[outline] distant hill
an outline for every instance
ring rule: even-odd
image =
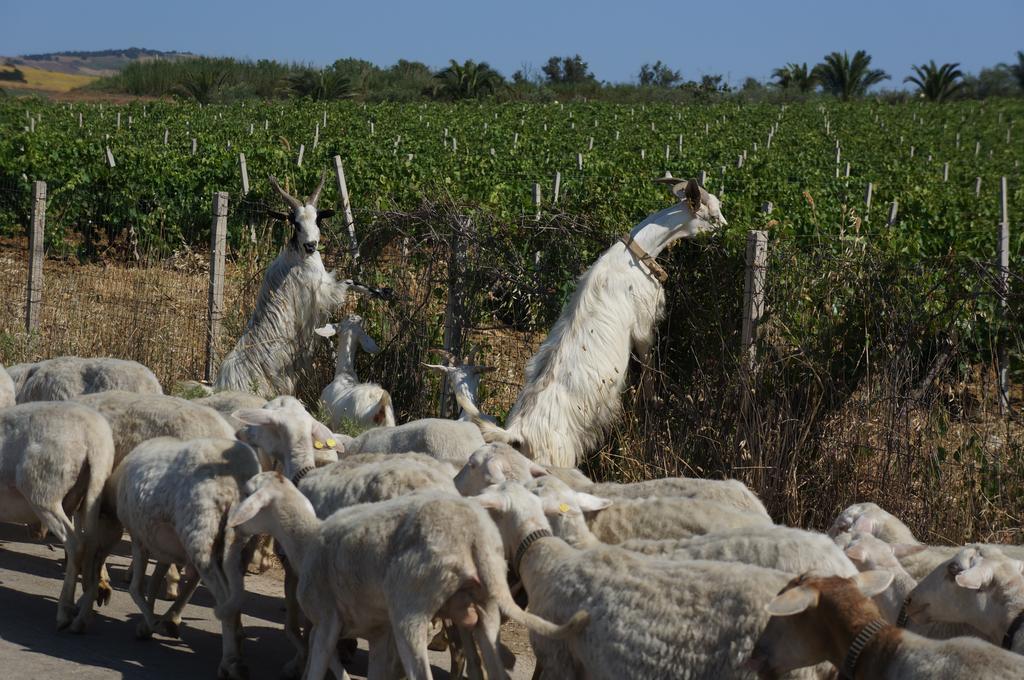
[[[0,58],[5,63],[14,67],[28,67],[41,70],[74,75],[97,77],[114,75],[130,63],[140,61],[188,59],[197,56],[186,52],[172,52],[132,47],[124,49],[113,49],[97,51],[71,51],[36,54]]]

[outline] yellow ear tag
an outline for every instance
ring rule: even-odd
[[[570,507],[567,503],[562,503],[559,505],[559,509],[561,513],[566,513],[570,511]]]
[[[327,446],[332,448],[336,446],[336,441],[333,439],[328,439],[326,442]]]
[[[317,450],[324,448],[324,443],[320,441],[314,441],[313,445]]]

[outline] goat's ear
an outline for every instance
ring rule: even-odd
[[[322,209],[317,211],[317,221],[328,218],[332,217],[335,213],[335,209]]]
[[[336,330],[333,324],[328,324],[322,327],[314,329],[314,332],[324,338],[329,338],[336,335]]]
[[[474,373],[479,374],[494,372],[497,367],[489,366],[474,365],[470,367]]]
[[[927,548],[927,546],[923,544],[894,543],[896,544],[889,544],[893,551],[894,557],[901,558],[921,552]]]
[[[990,584],[994,576],[993,571],[989,565],[982,562],[981,563],[961,572],[955,576],[955,580],[958,585],[963,588],[973,590],[978,590],[983,588]]]
[[[696,179],[689,179],[685,184],[684,195],[688,206],[691,212],[696,214],[700,207],[702,200],[701,191],[699,183]]]
[[[815,589],[807,586],[797,586],[780,594],[765,606],[765,611],[771,615],[782,617],[795,615],[804,612],[809,608],[818,605],[819,592]]]
[[[255,517],[262,509],[274,501],[277,496],[277,491],[269,484],[264,483],[262,486],[236,506],[229,515],[227,522],[227,527],[232,528],[249,521]]]
[[[582,492],[576,492],[575,498],[580,507],[583,512],[596,512],[605,509],[614,503],[610,500]]]
[[[864,562],[868,557],[868,552],[866,548],[859,544],[849,545],[845,550],[845,554],[852,560],[860,562]]]
[[[853,582],[863,595],[870,598],[883,592],[889,587],[893,580],[895,575],[893,572],[885,570],[870,570],[858,574],[852,578]]]

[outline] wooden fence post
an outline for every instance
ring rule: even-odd
[[[554,176],[553,189],[553,204],[557,204],[559,200],[560,196],[561,175],[560,171],[556,171]]]
[[[246,159],[244,153],[240,153],[239,156],[240,171],[242,186],[242,196],[248,195],[250,187]]]
[[[354,264],[358,264],[360,255],[358,240],[355,233],[355,225],[342,160],[339,154],[333,157],[339,196],[345,221],[345,226],[348,231],[351,255]]]
[[[43,287],[44,240],[47,188],[46,181],[34,181],[33,186],[33,194],[31,210],[31,223],[29,235],[29,274],[26,309],[26,331],[31,334],[39,329]]]
[[[474,227],[471,218],[457,218],[457,224],[453,225],[450,247],[448,294],[445,314],[443,348],[455,355],[461,354],[465,334],[466,314],[465,295],[466,291],[465,280],[468,257],[468,248],[471,243],[469,236],[473,233]],[[452,387],[446,375],[442,381],[439,411],[440,418],[447,418],[450,414]]]
[[[214,192],[213,202],[211,236],[210,277],[208,300],[208,327],[204,376],[205,382],[212,382],[214,378],[214,355],[219,337],[220,327],[224,312],[224,274],[226,243],[228,204],[228,192]]]
[[[888,218],[887,225],[891,226],[895,224],[898,214],[898,209],[899,205],[897,199],[894,199],[891,205]]]
[[[868,181],[865,194],[865,218],[866,220],[870,211],[873,189],[873,183]]]
[[[541,189],[540,184],[535,182],[533,185],[533,202],[535,210],[534,220],[539,221],[541,217]]]
[[[1009,281],[1009,227],[1007,179],[1004,175],[1000,181],[1001,220],[999,226],[999,233],[997,250],[999,267],[997,283],[997,292],[999,299],[999,314],[1002,322],[997,340],[998,382],[1000,410],[1004,415],[1008,413],[1009,403],[1009,358],[1005,327],[1008,305]]]
[[[767,259],[767,231],[753,230],[748,233],[746,252],[746,262],[741,347],[744,362],[749,369],[753,369],[755,357],[755,344],[757,329],[764,312],[764,294]]]

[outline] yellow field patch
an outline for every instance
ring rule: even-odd
[[[18,66],[17,69],[21,71],[27,82],[0,80],[0,88],[13,90],[18,89],[24,89],[57,92],[65,92],[88,84],[98,79],[94,76],[88,76],[50,71],[24,66]],[[14,67],[8,66],[1,66],[0,71],[12,71]]]

